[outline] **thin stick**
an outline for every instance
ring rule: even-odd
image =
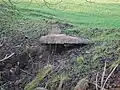
[[[64,1],[62,0],[61,0],[53,4],[54,3],[50,3],[45,0],[43,0],[44,2],[45,3],[51,5],[56,5],[62,2]]]
[[[33,74],[31,74],[24,70],[20,69],[22,72],[28,74],[29,76],[33,76]]]
[[[7,55],[2,59],[0,61],[1,62],[6,60],[13,56],[15,53],[10,54],[8,57]]]
[[[97,84],[97,87],[100,89],[102,89],[102,87]],[[90,82],[88,83],[92,84],[96,86],[96,83]],[[105,89],[103,90],[109,90],[107,89],[103,88]]]
[[[106,70],[106,60],[105,62],[104,71],[103,72],[101,80],[101,88],[103,85],[103,83]]]
[[[96,87],[96,90],[98,90],[98,83],[97,85],[98,79],[98,74],[97,72],[96,79],[96,85],[95,83]]]
[[[62,90],[63,81],[65,80],[60,80],[60,82],[57,90]]]
[[[106,83],[115,70],[118,66],[120,64],[117,64],[113,69],[106,79],[103,85],[102,90],[103,90],[104,86],[105,88]]]
[[[3,45],[5,44],[0,44],[0,49]]]

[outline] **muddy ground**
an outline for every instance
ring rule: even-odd
[[[69,78],[63,82],[62,86],[62,90],[73,90],[74,88],[77,84],[79,80],[86,77],[89,81],[89,86],[85,89],[88,90],[95,90],[95,85],[91,83],[95,81],[95,77],[98,72],[99,72],[99,80],[98,84],[100,83],[101,75],[102,74],[105,61],[107,62],[107,66],[108,70],[106,76],[110,73],[109,67],[113,61],[117,60],[119,59],[120,47],[120,41],[108,41],[104,42],[98,41],[100,42],[95,42],[92,44],[78,47],[74,46],[74,48],[67,48],[67,50],[64,46],[60,52],[59,53],[59,49],[50,49],[46,46],[42,45],[38,42],[40,37],[34,38],[30,38],[23,33],[19,32],[12,32],[9,37],[9,35],[0,39],[0,44],[1,42],[0,49],[0,90],[24,90],[24,87],[35,78],[39,70],[40,69],[49,64],[53,67],[51,72],[39,83],[38,87],[45,87],[49,90],[57,90],[57,89],[59,85],[59,80],[54,81],[54,78],[58,75],[64,74],[68,76]],[[119,68],[118,66],[114,73],[108,81],[105,87],[109,90],[119,90],[120,88],[120,73]],[[66,27],[73,27],[70,25],[66,24]],[[61,25],[61,28],[65,28],[65,25]],[[46,87],[46,82],[48,85]],[[12,55],[9,57],[7,56]],[[7,57],[9,58],[4,58]]]

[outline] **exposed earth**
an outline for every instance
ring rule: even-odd
[[[103,71],[104,63],[107,62],[107,72],[105,76],[105,78],[108,76],[111,71],[109,67],[110,67],[112,62],[118,59],[120,51],[120,41],[102,42],[95,42],[91,44],[83,45],[77,45],[70,47],[66,49],[66,47],[62,47],[60,53],[58,48],[50,48],[50,49],[45,45],[41,45],[40,41],[40,37],[38,38],[32,38],[32,39],[28,37],[22,33],[18,32],[12,32],[11,35],[3,38],[1,38],[0,43],[1,41],[0,50],[0,90],[27,90],[29,89],[25,89],[26,85],[32,81],[37,75],[39,70],[48,65],[52,65],[52,70],[41,80],[37,86],[38,87],[43,87],[49,90],[59,90],[59,88],[61,88],[60,90],[74,90],[74,88],[82,78],[86,78],[88,80],[87,84],[88,84],[85,88],[81,89],[75,89],[78,90],[96,90],[94,82],[96,81],[96,75],[99,71],[98,80],[98,85],[100,84],[101,76]],[[112,75],[105,86],[106,90],[120,90],[120,71],[118,66],[117,68]],[[63,82],[61,86],[60,85],[60,81],[63,80]],[[68,28],[68,24],[66,27],[64,24],[64,28]]]

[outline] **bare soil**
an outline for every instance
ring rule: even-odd
[[[102,74],[102,70],[99,69],[102,67],[103,67],[104,63],[105,60],[109,62],[110,62],[118,58],[115,52],[113,51],[114,52],[110,55],[113,55],[111,58],[102,56],[103,57],[97,57],[100,58],[100,62],[99,63],[101,67],[99,68],[91,66],[93,65],[91,61],[93,54],[93,52],[91,49],[95,48],[97,46],[104,44],[104,42],[96,42],[93,44],[92,45],[78,46],[71,47],[66,49],[66,47],[62,47],[60,53],[58,48],[57,51],[55,48],[51,49],[50,47],[46,46],[40,45],[39,40],[39,38],[35,39],[30,39],[23,34],[18,32],[13,32],[10,36],[2,38],[1,37],[0,43],[1,41],[0,52],[0,60],[2,60],[6,55],[8,56],[13,53],[14,53],[12,56],[2,61],[0,61],[0,90],[24,90],[25,85],[32,81],[33,79],[36,75],[38,71],[38,70],[42,68],[48,64],[51,64],[53,67],[53,71],[41,82],[39,86],[44,87],[46,82],[50,80],[51,80],[52,77],[56,76],[56,75],[64,72],[68,73],[69,78],[68,80],[64,82],[63,89],[64,90],[72,90],[76,85],[78,81],[84,77],[88,76],[89,81],[91,82],[95,80],[95,76],[98,71],[100,71]],[[108,90],[118,90],[114,88],[120,88],[120,73],[119,66],[108,82],[106,86],[107,89],[108,87]],[[81,70],[79,66],[82,64],[79,65],[76,61],[77,58],[81,56],[84,56],[85,60],[83,63],[82,69]],[[51,83],[49,83],[48,88],[50,90],[57,90],[58,84],[54,85],[53,87],[50,87]],[[115,41],[113,42],[117,42],[114,46],[113,50],[119,47],[120,41]],[[95,86],[90,84],[90,85],[87,90],[94,90],[94,88]]]

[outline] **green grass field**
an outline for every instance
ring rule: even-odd
[[[23,14],[24,16],[24,18],[37,19],[37,20],[42,18],[55,19],[66,22],[72,23],[76,25],[79,25],[80,27],[95,28],[99,27],[100,28],[119,28],[120,26],[120,6],[119,4],[107,3],[90,3],[80,0],[66,1],[64,0],[64,1],[58,4],[54,5],[50,5],[48,6],[52,9],[47,8],[42,1],[40,2],[39,0],[39,2],[30,4],[30,2],[24,2],[17,4],[17,6]],[[46,0],[50,2],[48,3],[54,4],[53,0]],[[56,2],[60,0],[56,0],[55,0]]]
[[[22,19],[37,20],[45,19],[52,20],[56,20],[56,21],[69,23],[74,25],[76,27],[69,30],[65,31],[69,34],[71,31],[74,35],[74,31],[77,30],[79,33],[76,34],[79,35],[79,36],[83,34],[84,37],[85,35],[94,40],[112,40],[119,39],[120,33],[120,29],[119,31],[120,25],[120,3],[119,5],[120,0],[91,0],[94,2],[92,3],[86,2],[86,0],[63,0],[61,3],[60,0],[45,0],[49,3],[49,8],[47,7],[43,1],[44,0],[26,0],[22,1],[22,0],[19,1],[13,0],[15,2],[16,6],[20,12],[23,17],[22,16]],[[90,34],[91,35],[94,30],[91,30],[90,32],[91,27],[93,29],[98,28],[101,30],[97,30],[96,34],[93,33],[94,35],[90,36]],[[105,30],[105,29],[109,29],[110,30]],[[21,17],[19,17],[20,18],[21,20]],[[111,30],[114,29],[116,30]]]

